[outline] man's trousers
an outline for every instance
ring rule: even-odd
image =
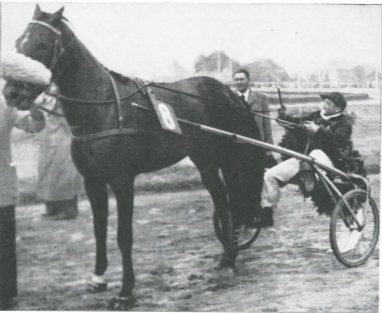
[[[264,180],[262,192],[262,198],[261,205],[263,208],[268,207],[272,207],[273,212],[277,206],[280,198],[280,187],[285,185],[295,176],[300,172],[300,163],[301,161],[295,158],[292,158],[282,162],[268,170],[264,175]],[[333,167],[333,164],[329,157],[321,150],[314,150],[308,155],[323,164]]]
[[[0,310],[6,309],[8,303],[12,298],[17,296],[17,276],[16,253],[16,235],[15,212],[15,206],[9,206],[5,207],[0,207]]]

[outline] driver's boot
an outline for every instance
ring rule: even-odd
[[[257,217],[255,217],[253,221],[249,226],[254,228],[267,227],[272,227],[273,225],[273,212],[272,207],[265,207],[260,210]]]
[[[304,185],[305,190],[310,193],[311,192],[312,192],[315,186],[316,182],[315,173],[312,167],[309,163],[302,161],[300,164],[300,172],[301,172],[300,176],[302,181]]]

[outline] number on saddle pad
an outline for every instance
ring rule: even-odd
[[[153,104],[161,125],[164,129],[180,134],[182,134],[182,132],[179,125],[176,117],[171,106],[163,102],[159,101],[156,99],[152,99]]]

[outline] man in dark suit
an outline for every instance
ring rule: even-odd
[[[254,113],[260,113],[269,116],[269,112],[268,99],[265,94],[253,91],[250,88],[250,76],[249,72],[243,69],[240,69],[233,74],[233,79],[235,83],[236,88],[236,92],[242,100],[246,101]],[[273,140],[271,122],[268,118],[255,114],[254,118],[259,129],[260,135],[261,140],[269,144],[273,144]],[[277,163],[274,159],[271,151],[267,151],[267,158],[266,167],[271,167],[277,164]]]

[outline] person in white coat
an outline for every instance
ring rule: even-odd
[[[29,111],[19,111],[6,105],[4,98],[0,95],[0,310],[5,310],[11,308],[13,298],[17,296],[17,276],[16,253],[15,207],[18,195],[18,189],[16,168],[12,162],[11,155],[11,144],[10,139],[12,128],[16,127],[30,133],[39,132],[45,127],[45,120],[44,115],[34,104]]]
[[[50,111],[46,115],[46,126],[44,130],[39,150],[38,173],[38,185],[37,192],[38,198],[44,201],[46,205],[46,212],[43,216],[53,219],[72,219],[77,217],[78,213],[77,202],[77,198],[83,187],[82,177],[78,172],[71,158],[71,133],[70,128],[65,119],[59,101],[47,93],[45,93],[35,101],[39,105]],[[57,93],[56,87],[53,84],[49,93]]]
[[[0,95],[0,311],[9,309],[15,304],[13,300],[17,295],[17,274],[16,251],[16,232],[15,207],[18,196],[18,188],[16,168],[12,162],[11,151],[11,132],[14,127],[18,128],[30,133],[40,132],[45,126],[45,116],[33,103],[28,111],[19,111],[15,108],[7,105],[3,95],[3,81],[0,81],[2,93]],[[8,55],[2,55],[1,70],[1,77],[7,80],[43,87],[49,85],[51,80],[51,72],[40,63],[17,53],[12,53]],[[6,99],[9,105],[12,101],[12,97]]]

